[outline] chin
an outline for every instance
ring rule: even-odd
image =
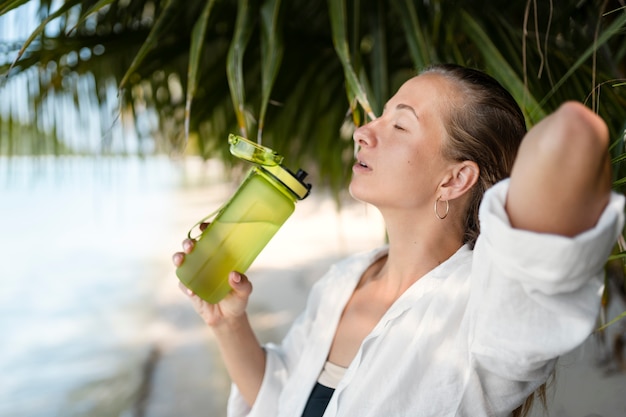
[[[359,196],[358,198],[358,193],[355,192],[355,188],[356,188],[353,184],[351,181],[348,187],[348,192],[351,197],[355,199],[360,201]]]
[[[359,192],[359,187],[354,184],[354,179],[350,184],[348,188],[348,191],[351,197],[356,200],[365,203],[370,203],[369,199],[367,199],[366,194],[362,192]]]

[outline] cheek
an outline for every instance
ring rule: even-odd
[[[404,192],[410,192],[424,194],[435,190],[440,179],[441,175],[441,167],[438,159],[431,157],[426,157],[422,158],[416,157],[409,159],[405,157],[400,164],[399,162],[396,167],[398,178],[402,180],[397,182],[396,187],[404,187]]]
[[[424,172],[424,167],[419,164],[414,160],[408,159],[405,157],[397,160],[399,161],[389,169],[386,176],[387,180],[385,191],[398,196],[403,196],[413,194],[423,188]]]
[[[398,159],[398,163],[395,164],[394,169],[402,176],[403,180],[411,182],[415,180],[424,174],[424,172],[429,170],[426,161],[419,161],[415,156],[411,155],[404,155]]]

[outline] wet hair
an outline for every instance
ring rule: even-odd
[[[452,64],[439,64],[426,68],[421,74],[438,74],[452,83],[453,89],[459,93],[452,96],[449,101],[449,111],[444,120],[448,137],[444,140],[443,153],[447,159],[459,161],[473,161],[479,166],[480,174],[476,184],[472,187],[465,220],[463,242],[473,248],[480,231],[478,212],[485,191],[497,182],[509,176],[521,141],[526,132],[526,124],[522,110],[509,92],[496,79],[481,71]]]
[[[459,93],[453,95],[449,100],[449,111],[444,120],[448,137],[444,140],[443,151],[444,157],[458,161],[473,161],[478,165],[480,172],[478,182],[472,187],[464,224],[464,233],[463,242],[469,244],[472,249],[481,230],[477,213],[485,191],[497,182],[509,176],[520,144],[527,130],[524,115],[514,98],[496,79],[481,71],[452,64],[442,64],[429,67],[421,74],[438,74],[449,80]],[[513,417],[527,416],[536,396],[546,409],[546,391],[547,383],[544,383],[516,409],[512,413]]]

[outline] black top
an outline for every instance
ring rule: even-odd
[[[322,417],[327,406],[333,394],[334,389],[323,385],[318,382],[314,387],[310,395],[303,413],[301,417]]]

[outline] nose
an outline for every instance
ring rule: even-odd
[[[373,130],[373,121],[358,127],[353,134],[353,139],[356,145],[360,147],[369,146],[373,146],[375,142],[375,134]]]

